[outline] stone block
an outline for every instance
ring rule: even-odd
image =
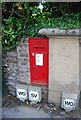
[[[41,94],[42,98],[42,102],[46,103],[47,101],[48,103],[48,87],[46,86],[42,87],[41,86],[42,96]]]
[[[76,109],[77,108],[79,107],[77,107],[78,103],[78,94],[75,94],[63,92],[62,95],[61,107],[64,108],[66,112],[69,112]]]
[[[33,102],[34,103],[40,102],[41,100],[41,87],[33,86],[29,86],[28,90],[29,96],[29,100]]]
[[[28,97],[27,86],[22,84],[17,84],[16,87],[16,94],[18,99],[24,102],[24,101],[28,99]]]

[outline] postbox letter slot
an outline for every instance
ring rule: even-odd
[[[44,47],[38,46],[33,47],[35,48],[44,49]]]

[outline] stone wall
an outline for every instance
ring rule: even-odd
[[[34,84],[33,86],[38,86],[42,88],[42,98],[43,102],[47,102],[49,96],[49,102],[53,102],[54,100],[54,103],[60,104],[61,94],[64,91],[68,92],[73,91],[73,93],[78,93],[79,89],[79,77],[78,79],[79,71],[79,43],[78,38],[70,37],[61,37],[63,36],[59,37],[49,38],[52,40],[49,40],[49,48],[50,58],[48,59],[52,58],[49,64],[49,92],[48,89],[48,85],[47,87],[43,85],[38,85]],[[29,59],[29,55],[27,39],[25,43],[19,43],[19,44],[16,50],[14,51],[7,52],[3,52],[3,70],[5,74],[5,77],[8,88],[8,93],[14,96],[16,95],[16,85],[19,84],[25,85],[28,87],[30,84],[31,86],[30,79],[30,74]],[[54,52],[54,53],[52,52],[53,50]],[[81,86],[80,89],[81,91]],[[81,47],[80,48],[81,50]]]
[[[21,83],[29,84],[30,74],[29,60],[29,56],[28,52],[29,54],[28,49],[28,43],[23,43],[25,44],[22,43],[21,42],[17,48],[17,53],[18,67],[18,74],[17,78],[18,82],[23,82]]]
[[[29,54],[28,47],[28,43],[27,38],[25,42],[26,43],[22,43],[20,42],[17,48],[16,49],[16,50],[8,52],[3,52],[3,69],[5,77],[6,83],[8,87],[8,93],[14,96],[16,95],[16,85],[19,84],[26,85],[28,87],[30,84],[31,86],[30,79],[30,74],[29,59]],[[37,86],[41,87],[42,93],[42,98],[43,102],[47,101],[48,97],[48,87],[43,85],[34,85],[32,86]]]
[[[2,50],[1,47],[2,49],[1,44],[1,39],[0,41],[0,107],[2,107]],[[0,118],[1,118],[1,117],[0,116]]]
[[[75,29],[65,30],[58,28],[53,28],[55,29],[49,28],[44,28],[38,31],[39,34],[44,35],[48,37],[49,37],[49,78],[48,101],[51,102],[52,102],[58,105],[61,105],[62,95],[63,92],[67,93],[76,94],[78,96],[78,100],[77,104],[79,101],[79,97],[81,88],[80,85],[81,85],[80,80],[81,73],[80,72],[81,70],[79,60],[79,51],[81,48],[81,46],[79,50],[79,42],[81,35],[80,29]],[[70,96],[69,97],[70,99]]]
[[[78,37],[63,37],[65,38],[61,37],[56,37],[52,38],[49,38],[49,72],[50,70],[49,75],[49,102],[53,102],[58,105],[60,105],[62,92],[71,93],[73,93],[79,95],[79,42]]]
[[[79,49],[79,83],[80,87],[79,85],[80,88],[80,92],[81,90],[81,44],[80,42]]]
[[[15,87],[17,79],[18,71],[18,66],[17,62],[18,64],[17,57],[17,52],[16,51],[13,51],[9,52],[3,52],[3,58],[2,56],[3,60],[3,67],[4,77],[6,81],[7,87],[8,85],[8,91],[10,95],[11,93],[14,97],[15,93],[15,88],[17,87]]]

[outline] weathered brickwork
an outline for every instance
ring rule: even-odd
[[[7,52],[3,52],[3,69],[5,77],[6,83],[8,87],[8,93],[14,96],[16,95],[16,84],[23,84],[28,86],[31,85],[30,80],[30,68],[29,63],[30,65],[29,61],[29,57],[28,44],[27,40],[26,39],[26,43],[19,43],[19,44],[16,50],[14,51]],[[39,85],[33,85],[36,86],[40,86],[42,91],[42,101],[44,102],[46,101],[47,103],[48,95],[48,88],[47,86]]]

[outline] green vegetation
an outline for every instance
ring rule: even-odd
[[[59,18],[54,18],[46,20],[42,20],[42,21],[35,24],[32,24],[28,25],[26,31],[27,29],[28,36],[32,37],[37,36],[39,35],[37,34],[38,30],[40,30],[42,28],[54,28],[58,27],[62,29],[66,29],[79,28],[80,27],[79,24],[79,13],[77,14],[70,14],[69,16],[67,15],[63,16]]]
[[[2,43],[4,51],[5,50],[10,50],[16,48],[16,47],[21,39],[21,37],[23,41],[25,37],[38,37],[38,31],[42,28],[53,28],[58,27],[62,29],[69,29],[76,28],[80,28],[79,21],[80,11],[80,7],[79,3],[56,3],[44,2],[42,3],[43,7],[43,9],[38,8],[39,4],[39,3],[28,2],[16,3],[12,3],[12,4],[8,2],[9,3],[2,3],[3,16],[2,21],[2,34],[3,38]]]

